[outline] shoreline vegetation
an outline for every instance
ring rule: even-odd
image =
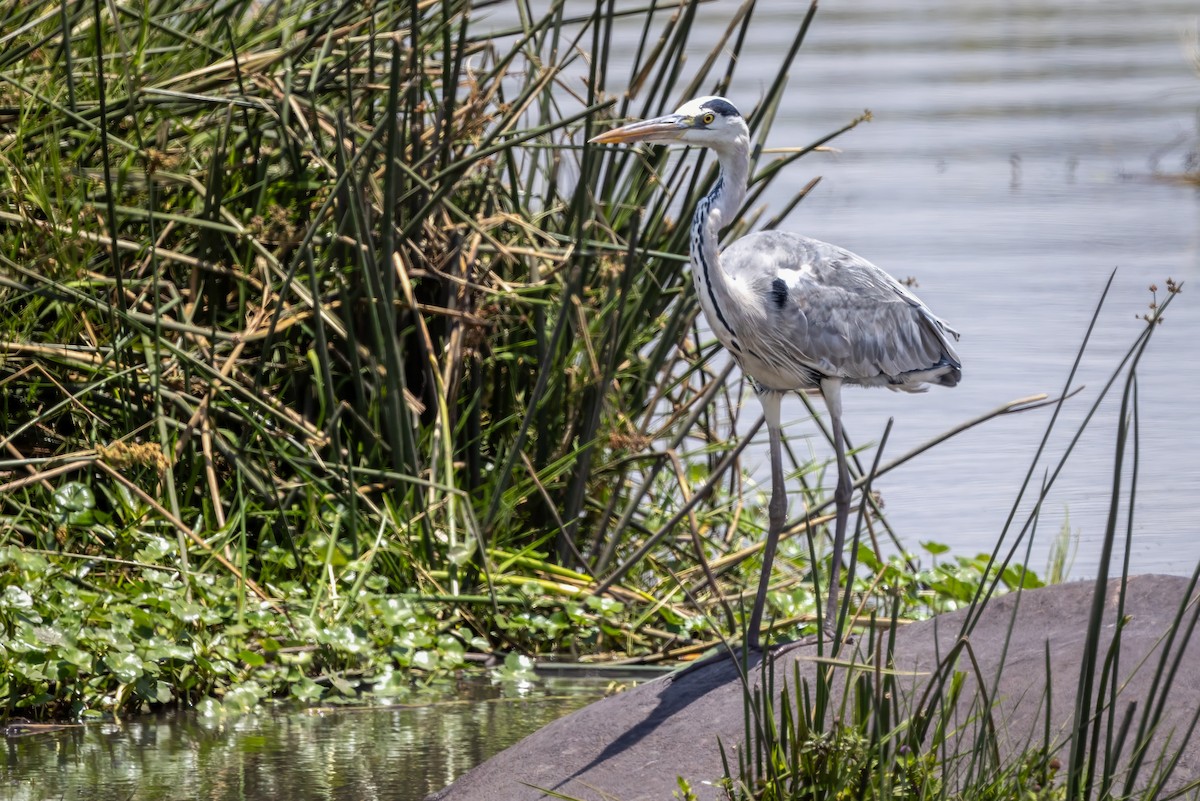
[[[165,704],[289,695],[304,702],[406,691],[414,674],[442,675],[494,654],[651,659],[710,644],[735,625],[763,523],[733,446],[743,389],[709,358],[716,346],[698,331],[686,268],[685,232],[667,211],[696,197],[705,171],[658,174],[662,159],[581,147],[594,124],[670,104],[678,93],[730,78],[717,72],[719,48],[740,48],[748,7],[691,86],[681,89],[673,69],[697,8],[652,16],[630,75],[605,79],[611,15],[571,18],[565,4],[498,36],[475,33],[469,1],[359,11],[315,2],[226,4],[199,12],[162,3],[139,12],[40,2],[7,8],[0,88],[4,118],[0,206],[4,445],[0,545],[6,714],[38,718],[125,714]],[[802,152],[758,161],[755,196]],[[754,113],[762,141],[783,85],[781,78]],[[797,580],[783,593],[789,617],[806,612],[806,591]],[[790,556],[803,575],[811,556],[801,535]],[[695,548],[703,548],[720,591],[698,570]]]
[[[243,712],[270,698],[337,704],[406,696],[480,662],[502,675],[528,672],[531,657],[610,662],[675,660],[703,652],[738,630],[754,585],[767,505],[739,457],[758,426],[740,421],[748,390],[697,323],[680,216],[707,185],[711,161],[668,164],[664,154],[582,146],[601,124],[669,111],[680,98],[728,87],[755,5],[743,4],[707,58],[686,78],[677,69],[699,2],[658,10],[555,2],[540,16],[518,3],[520,24],[498,33],[474,24],[488,4],[467,0],[368,6],[303,1],[120,5],[31,1],[0,10],[0,691],[4,718],[89,720],[184,704]],[[857,471],[859,514],[850,591],[866,625],[984,603],[994,592],[1042,584],[1018,563],[1035,521],[1014,520],[992,554],[950,557],[934,542],[910,555],[870,493],[870,478],[913,455]],[[779,557],[769,616],[795,634],[815,631],[814,585],[827,571],[822,463],[789,452],[794,511]],[[869,111],[809,145],[776,154],[762,148],[815,4],[750,119],[755,137],[750,196],[728,239],[782,222],[817,181],[777,209],[762,210],[761,193],[793,163],[869,119]],[[608,74],[615,24],[629,12],[646,17],[629,71]],[[1179,286],[1171,282],[1108,386],[1132,384],[1136,360]],[[1069,376],[1060,398],[1014,401],[959,428],[1019,410],[1058,406],[1073,388]],[[1031,477],[1019,494],[1046,492]],[[1046,469],[1039,449],[1029,475]]]

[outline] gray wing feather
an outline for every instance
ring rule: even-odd
[[[959,334],[939,319],[914,294],[882,270],[853,253],[833,245],[786,232],[758,232],[735,241],[721,254],[721,266],[748,302],[739,312],[742,325],[734,325],[743,344],[776,371],[789,366],[866,385],[889,385],[896,389],[919,390],[925,381],[953,385],[960,376],[961,363],[949,339]]]

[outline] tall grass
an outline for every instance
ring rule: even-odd
[[[269,638],[307,643],[309,628],[376,619],[389,596],[428,602],[426,639],[442,652],[554,648],[583,638],[587,649],[652,653],[713,633],[714,609],[731,627],[760,515],[743,506],[733,438],[741,397],[697,322],[686,270],[686,230],[676,219],[708,184],[708,170],[655,153],[607,151],[582,145],[598,124],[667,110],[690,95],[728,88],[756,7],[745,2],[702,64],[680,72],[699,5],[518,4],[506,29],[479,0],[360,5],[297,0],[186,5],[167,0],[138,6],[35,0],[0,8],[0,534],[6,587],[66,573],[102,592],[179,593],[181,605],[169,633],[151,619],[147,630],[174,638],[194,635],[186,603],[224,609],[222,621],[271,613]],[[758,100],[740,97],[756,136],[751,206],[784,167],[834,136],[778,157],[761,151],[791,64],[812,18],[810,9],[776,78]],[[61,615],[71,581],[37,599],[44,616]],[[103,649],[88,645],[72,671],[102,670]],[[750,208],[729,236],[773,223]],[[718,560],[709,580],[687,571],[699,556]],[[606,69],[633,35],[628,71]],[[70,681],[43,688],[58,701],[71,697]],[[419,645],[399,648],[405,665]]]

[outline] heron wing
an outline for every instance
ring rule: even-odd
[[[942,368],[943,383],[956,383],[961,365],[950,339],[959,335],[936,316],[912,292],[870,262],[842,248],[792,233],[759,232],[737,240],[722,253],[721,265],[743,299],[738,337],[777,369],[786,365],[843,378],[853,383],[893,385],[932,380],[921,375]],[[746,331],[757,332],[751,341]],[[915,385],[895,388],[917,389]]]

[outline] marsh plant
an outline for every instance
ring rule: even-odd
[[[680,98],[729,86],[755,5],[743,4],[707,58],[680,73],[681,56],[700,4],[634,7],[553,2],[536,13],[522,2],[502,13],[485,2],[339,4],[311,1],[136,4],[31,1],[0,6],[0,626],[0,686],[9,714],[36,716],[127,712],[167,703],[289,694],[302,700],[352,698],[507,652],[664,658],[736,631],[763,524],[760,505],[739,464],[741,389],[700,327],[686,274],[686,231],[673,210],[691,207],[711,165],[667,167],[664,153],[614,152],[582,145],[598,125],[672,109]],[[807,31],[812,10],[750,117],[755,131],[754,177],[746,213],[728,236],[775,224],[809,189],[768,219],[756,201],[787,165],[862,121],[784,154],[762,150],[790,65]],[[821,516],[795,524],[786,556],[800,577],[820,568],[805,536],[821,533]],[[779,611],[802,619],[812,611],[796,584],[778,593]],[[618,73],[609,69],[617,29],[636,46]],[[815,477],[821,466],[796,459],[795,473]]]
[[[744,2],[706,58],[682,58],[700,4],[495,6],[480,0],[363,4],[308,1],[120,4],[33,0],[0,5],[0,691],[6,716],[65,717],[128,713],[171,703],[221,703],[242,710],[269,696],[332,701],[409,693],[413,682],[512,654],[664,659],[699,651],[740,629],[744,592],[754,577],[766,512],[739,459],[758,426],[740,419],[744,389],[697,320],[686,270],[687,232],[677,218],[709,183],[710,163],[582,144],[613,119],[661,114],[684,98],[729,87],[756,7]],[[850,593],[863,608],[899,596],[898,614],[919,615],[967,603],[983,587],[1037,585],[1032,573],[971,555],[945,560],[924,573],[895,541],[897,557],[860,545]],[[758,201],[788,166],[869,118],[866,113],[816,141],[778,153],[763,148],[790,68],[812,21],[811,8],[749,118],[754,132],[753,175],[745,210],[726,236],[777,225],[816,182],[803,185],[769,217]],[[791,458],[810,513],[791,524],[780,558],[792,576],[771,594],[775,619],[811,626],[828,501],[818,488],[822,464]],[[867,490],[861,529],[891,533]]]

